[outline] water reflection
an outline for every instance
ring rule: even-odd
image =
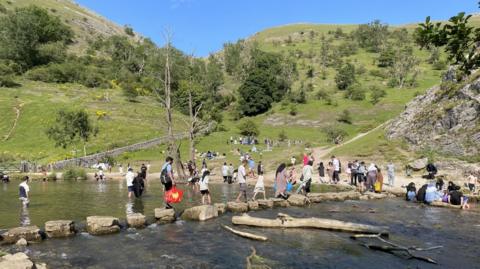
[[[102,193],[106,192],[106,184],[102,181],[100,181],[97,185],[97,192]]]
[[[29,226],[31,223],[30,215],[29,214],[28,207],[24,205],[21,207],[20,216],[20,226]]]
[[[133,202],[132,203],[132,199],[129,199],[126,205],[126,213],[127,215],[135,213],[139,213],[144,214],[144,204],[142,199],[137,199],[133,198]]]

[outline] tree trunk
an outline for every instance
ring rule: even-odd
[[[190,148],[190,160],[195,163],[195,116],[193,110],[193,100],[191,90],[189,90],[189,104],[190,124],[189,134]]]
[[[277,228],[313,228],[329,230],[334,230],[346,232],[376,234],[388,235],[387,227],[367,225],[322,218],[294,218],[285,214],[279,213],[276,219],[271,219],[251,217],[245,213],[241,216],[236,216],[232,217],[232,223],[236,225],[245,225],[258,227]]]
[[[181,160],[180,152],[179,148],[176,143],[176,139],[173,133],[173,120],[172,116],[171,93],[171,77],[170,54],[170,38],[171,37],[167,36],[166,44],[165,75],[164,81],[165,101],[167,127],[167,129],[169,140],[169,153],[174,159],[178,177],[185,180],[185,174]]]

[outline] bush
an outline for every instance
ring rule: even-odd
[[[365,100],[366,94],[365,95],[365,90],[359,86],[352,86],[348,88],[347,89],[345,93],[345,98],[357,101],[360,101]]]
[[[296,106],[295,104],[291,104],[290,107],[289,113],[292,117],[293,116],[297,115],[298,111]]]
[[[85,180],[87,179],[87,175],[86,171],[82,168],[75,167],[71,167],[64,171],[63,175],[63,179],[66,180]]]
[[[441,60],[434,62],[432,66],[434,70],[445,70],[447,66],[447,63],[445,61]]]
[[[134,34],[133,28],[127,25],[125,25],[124,30],[124,32],[128,35],[133,37],[134,35],[135,37],[135,32]]]
[[[388,77],[387,73],[381,70],[377,69],[373,69],[369,71],[369,73],[371,76],[380,78],[384,79]]]
[[[372,86],[370,90],[371,92],[371,103],[375,105],[376,104],[380,101],[380,99],[386,96],[386,92],[385,90],[380,88],[377,86]]]
[[[287,134],[286,134],[285,130],[282,129],[278,136],[279,141],[281,141],[282,142],[287,140],[288,138]]]
[[[9,88],[18,87],[22,85],[16,82],[15,82],[11,76],[0,76],[0,87],[4,87]]]
[[[351,114],[349,110],[345,109],[339,116],[337,120],[337,121],[342,122],[348,124],[352,124],[352,119]]]
[[[335,80],[338,89],[342,90],[346,89],[350,86],[355,82],[355,69],[354,65],[348,63],[341,67],[338,71]]]
[[[240,130],[240,134],[248,136],[257,136],[261,133],[260,132],[256,123],[253,121],[249,119],[245,119],[239,124],[238,129]]]
[[[346,131],[343,130],[334,126],[329,126],[323,130],[327,138],[327,140],[328,142],[338,144],[342,142],[347,135]]]

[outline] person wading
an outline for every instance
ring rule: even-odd
[[[286,194],[287,182],[286,166],[284,162],[277,168],[275,176],[275,197],[280,198],[287,199],[288,195]]]
[[[164,193],[165,207],[168,209],[173,208],[166,200],[166,192],[172,189],[172,188],[175,184],[174,175],[172,167],[173,159],[172,157],[168,156],[162,168],[160,176],[161,182],[163,184],[164,188]]]
[[[23,180],[19,185],[19,198],[22,202],[23,207],[28,207],[29,205],[29,193],[30,189],[28,185],[29,176],[25,176],[23,179]]]
[[[134,193],[133,180],[134,182],[135,175],[132,168],[129,168],[125,176],[128,192],[128,198],[131,198],[133,193]]]
[[[237,174],[237,180],[239,184],[239,193],[236,200],[238,202],[240,202],[241,197],[244,196],[246,202],[247,200],[247,188],[246,177],[247,175],[245,166],[247,165],[247,161],[245,160],[244,159],[238,169]]]

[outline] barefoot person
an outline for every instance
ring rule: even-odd
[[[172,189],[172,188],[175,184],[174,177],[173,169],[172,168],[173,158],[169,156],[168,156],[162,168],[160,176],[161,182],[164,186],[164,199],[167,199],[166,198],[166,192]],[[169,203],[165,200],[165,207],[168,209],[173,208]]]
[[[286,167],[285,163],[283,163],[277,168],[275,176],[275,186],[274,184],[275,190],[275,197],[277,198],[281,198],[286,199],[289,197],[286,193],[288,176],[287,175]]]
[[[236,200],[239,203],[242,196],[243,195],[245,199],[246,202],[247,200],[247,190],[246,177],[247,175],[245,165],[246,167],[247,161],[245,160],[244,159],[238,169],[237,174],[237,180],[239,184],[240,188],[240,190]]]
[[[19,185],[19,198],[22,202],[23,207],[28,207],[29,203],[29,193],[30,189],[28,185],[29,176],[25,176],[22,181]]]
[[[266,197],[266,193],[265,192],[264,181],[263,170],[260,170],[259,168],[258,175],[258,176],[256,184],[254,190],[254,194],[252,199],[255,200],[257,194],[259,193],[263,193],[263,197],[265,201]],[[259,166],[261,165],[260,163]]]
[[[128,198],[131,198],[134,191],[133,183],[135,176],[135,175],[132,168],[130,167],[128,170],[128,171],[125,176],[128,192]]]
[[[203,205],[207,204],[210,205],[211,203],[211,198],[208,186],[209,181],[209,177],[210,173],[207,169],[203,174],[199,182],[200,188],[200,192],[202,196],[202,203]]]

